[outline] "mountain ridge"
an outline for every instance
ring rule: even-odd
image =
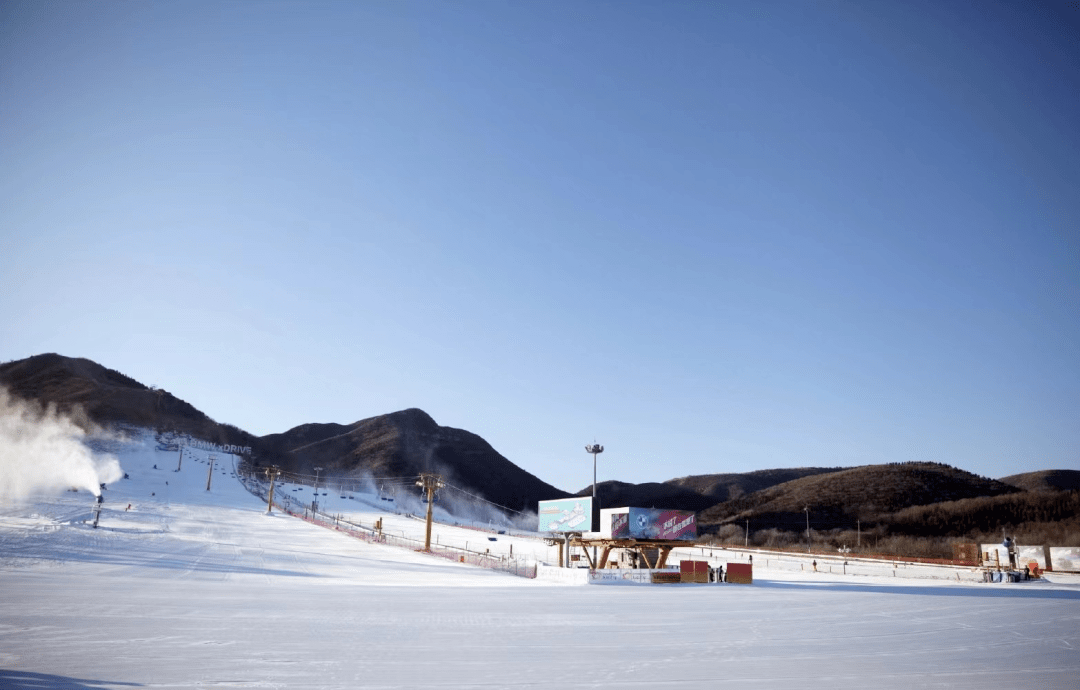
[[[467,431],[438,425],[432,417],[419,408],[409,408],[400,411],[361,420],[349,425],[301,425],[280,434],[264,436],[259,440],[294,459],[296,467],[309,471],[316,466],[323,467],[326,476],[354,476],[358,473],[396,478],[428,472],[439,473],[447,482],[462,482],[492,502],[516,510],[533,510],[537,501],[569,495],[520,468],[500,454],[480,436]]]
[[[259,464],[277,464],[289,471],[308,473],[321,466],[325,477],[406,477],[429,471],[445,474],[447,481],[463,485],[491,502],[517,510],[534,511],[537,501],[592,493],[591,485],[574,494],[556,488],[510,462],[481,437],[466,430],[440,426],[424,410],[410,408],[345,424],[312,421],[281,432],[257,437],[229,424],[219,423],[171,393],[145,384],[90,360],[49,353],[0,364],[0,383],[16,397],[43,405],[52,405],[88,425],[117,423],[180,431],[215,443],[253,446]],[[692,510],[698,514],[703,533],[750,518],[782,529],[799,530],[813,509],[815,529],[848,528],[863,518],[935,503],[999,496],[1022,491],[1050,493],[1080,488],[1080,472],[1072,470],[1043,470],[992,480],[941,463],[893,463],[849,468],[802,467],[684,476],[661,482],[634,484],[613,480],[596,485],[601,506],[625,505]]]

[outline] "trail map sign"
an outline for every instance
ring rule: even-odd
[[[592,497],[542,501],[538,503],[539,532],[581,532],[592,531]]]

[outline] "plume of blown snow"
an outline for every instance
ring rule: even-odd
[[[57,412],[53,406],[44,408],[38,404],[17,399],[0,386],[0,499],[7,502],[24,500],[38,494],[56,492],[71,488],[84,489],[96,495],[100,495],[100,484],[119,480],[123,475],[118,459],[110,454],[96,454],[83,442],[87,433],[68,416]]]

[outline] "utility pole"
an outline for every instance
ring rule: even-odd
[[[857,519],[857,547],[861,546],[861,521]]]
[[[273,465],[270,467],[265,469],[265,474],[270,482],[270,487],[269,489],[267,515],[272,514],[273,494],[274,491],[275,481],[281,473],[277,465]]]
[[[176,472],[179,472],[181,469],[183,454],[184,447],[182,446],[181,445],[180,451],[178,465]]]
[[[748,529],[749,521],[747,518],[746,523],[746,529],[744,543],[744,548],[748,548]]]
[[[425,545],[424,552],[430,552],[430,547],[433,517],[433,509],[434,495],[436,490],[444,485],[440,476],[432,474],[424,473],[420,475],[416,485],[421,487],[426,492],[427,502],[426,527]]]
[[[314,497],[312,503],[312,517],[314,518],[317,511],[318,499],[318,475],[324,469],[321,467],[314,467],[316,474],[314,486]]]
[[[210,491],[211,487],[212,474],[214,467],[216,456],[212,455],[209,458],[209,465],[208,476],[207,480],[206,491]]]

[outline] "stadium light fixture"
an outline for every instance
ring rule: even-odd
[[[597,455],[604,451],[604,446],[595,443],[585,447],[587,452],[593,455],[594,461],[594,474],[592,487],[593,491],[593,503],[592,515],[590,515],[590,527],[596,528],[592,521],[593,515],[599,514],[599,503],[597,493]],[[597,562],[597,549],[594,545],[593,550],[593,561],[594,567]]]
[[[604,447],[594,443],[594,444],[585,446],[587,452],[593,455],[594,461],[594,474],[592,487],[593,489],[593,498],[594,510],[599,507],[597,496],[597,455],[604,451]]]

